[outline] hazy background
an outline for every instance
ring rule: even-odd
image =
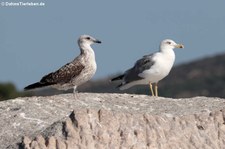
[[[98,68],[94,79],[103,77],[123,71],[132,66],[137,59],[146,54],[157,51],[160,41],[166,38],[170,38],[185,45],[185,50],[176,49],[176,64],[184,63],[196,59],[221,53],[225,51],[224,45],[225,41],[225,1],[220,0],[216,1],[208,0],[201,1],[191,0],[185,1],[175,0],[165,1],[161,0],[153,1],[145,0],[137,1],[125,0],[103,1],[105,0],[91,1],[80,1],[68,0],[66,1],[42,1],[46,5],[42,7],[6,7],[0,6],[0,82],[5,82],[9,81],[15,83],[20,90],[25,86],[29,84],[40,80],[42,76],[57,69],[66,63],[74,59],[80,52],[77,45],[77,38],[82,34],[89,34],[101,40],[103,44],[92,46],[96,53],[96,57]],[[27,1],[30,2],[42,2],[40,1]]]

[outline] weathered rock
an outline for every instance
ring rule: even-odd
[[[59,149],[94,148],[98,149],[113,148],[121,148],[144,149],[148,148],[153,149],[183,148],[181,149],[197,148],[216,149],[225,148],[225,100],[217,98],[198,97],[186,99],[155,98],[143,95],[115,94],[96,94],[80,93],[78,99],[74,99],[73,94],[67,94],[55,96],[43,97],[22,98],[6,101],[0,103],[0,116],[1,120],[0,125],[0,148],[22,148]]]

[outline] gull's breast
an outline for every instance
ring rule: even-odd
[[[97,69],[97,65],[94,57],[83,57],[82,62],[85,67],[84,68],[80,74],[78,75],[80,76],[78,76],[72,80],[72,84],[76,85],[77,86],[78,86],[90,80],[94,75]]]
[[[159,53],[160,54],[157,54],[154,58],[155,63],[154,64],[150,69],[144,71],[139,75],[142,77],[152,83],[155,83],[159,81],[168,75],[174,63],[175,59],[175,54],[174,56],[172,55],[170,56]]]

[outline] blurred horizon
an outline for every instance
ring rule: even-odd
[[[24,86],[38,81],[45,75],[56,70],[68,62],[74,59],[80,52],[76,42],[81,34],[88,34],[102,41],[102,44],[92,46],[95,51],[98,68],[94,80],[102,78],[122,72],[133,66],[136,60],[147,54],[158,51],[159,44],[163,39],[170,38],[179,43],[184,43],[185,49],[175,49],[176,57],[175,65],[178,65],[207,57],[223,54],[225,51],[223,44],[225,37],[225,8],[225,1],[213,1],[207,0],[203,2],[191,0],[189,1],[177,1],[179,0],[165,1],[160,0],[154,2],[145,0],[141,1],[112,1],[108,2],[101,0],[96,2],[76,1],[65,1],[67,2],[58,1],[52,2],[44,0],[45,5],[37,7],[33,6],[0,6],[0,17],[1,21],[0,38],[0,51],[1,49],[0,62],[1,71],[0,78],[0,82],[13,82],[20,91]]]
[[[225,86],[224,88],[225,80],[225,71],[224,67],[225,61],[225,53],[211,57],[205,58],[188,63],[179,65],[174,67],[170,73],[166,78],[159,82],[159,88],[160,96],[164,97],[175,98],[188,98],[198,96],[216,97],[223,98],[225,97]],[[150,95],[149,85],[138,85],[130,88],[126,90],[119,90],[116,86],[120,85],[120,81],[110,82],[110,78],[117,76],[118,74],[110,77],[106,77],[99,79],[94,80],[94,79],[91,80],[78,87],[78,92],[101,93],[120,93],[137,94]],[[33,90],[27,91],[18,91],[13,83],[0,83],[0,101],[4,100],[11,99],[18,97],[39,96],[48,96],[60,94],[71,93],[74,91],[72,89],[65,91],[61,91],[50,87],[46,88],[41,88]]]
[[[171,71],[167,77],[160,81],[159,85],[161,84],[165,85],[167,81],[171,78],[173,78],[171,81],[175,81],[174,80],[174,77],[176,77],[176,70],[182,68],[183,70],[181,71],[186,71],[184,67],[189,66],[196,63],[203,63],[203,62],[207,63],[207,59],[214,59],[212,60],[216,61],[217,57],[225,57],[225,52],[221,53],[218,53],[214,55],[206,56],[195,59],[190,61],[184,62],[177,64],[174,65]],[[64,91],[58,90],[50,87],[37,89],[29,91],[28,92],[23,89],[18,88],[14,82],[10,81],[5,81],[1,82],[0,81],[0,86],[3,85],[11,85],[15,87],[14,91],[18,91],[19,94],[23,95],[27,95],[29,96],[33,94],[39,94],[39,92],[41,96],[43,91],[43,95],[48,95],[48,93],[46,92],[50,91],[49,95],[56,93],[56,94],[63,93],[63,92],[66,93],[72,92],[72,90]],[[105,80],[115,77],[119,75],[120,74],[125,72],[121,71],[115,73],[104,76],[97,78],[95,77],[83,85],[81,85],[81,89],[83,93],[83,91],[87,91],[89,92],[97,89],[92,89],[93,87],[94,86],[98,86],[98,84],[95,85],[94,84],[99,82],[101,84],[96,88],[101,88],[102,84],[102,81],[109,82]],[[138,91],[142,90],[143,92],[143,88],[146,88],[146,85],[135,86],[130,89],[123,91],[118,90],[115,85],[116,84],[121,81],[117,81],[113,83],[111,84],[113,85],[107,85],[109,86],[108,88],[112,87],[112,94],[113,92],[117,93],[117,92],[121,93],[126,92],[130,93],[131,92],[135,93],[134,90],[138,90]],[[201,69],[204,69],[207,71],[205,67],[206,65],[205,63]],[[194,71],[197,69],[199,69],[201,68],[197,67],[198,68],[194,67],[192,71]],[[219,63],[221,66],[221,58],[220,59],[217,63]],[[207,66],[211,69],[213,64],[212,62],[211,66]],[[102,89],[103,91],[104,93],[104,89]],[[141,86],[141,89],[137,89],[140,88]],[[218,68],[217,71],[219,71]],[[188,73],[191,73],[191,70],[190,72]],[[210,70],[209,73],[211,73]]]

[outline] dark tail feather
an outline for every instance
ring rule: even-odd
[[[114,81],[123,79],[124,75],[125,74],[121,75],[120,75],[110,80],[111,82]]]
[[[39,88],[51,85],[52,84],[38,82],[33,84],[32,84],[25,87],[24,90],[28,90],[32,89]]]
[[[116,87],[117,89],[121,87],[123,84],[122,82],[121,84],[120,84],[117,86]]]

